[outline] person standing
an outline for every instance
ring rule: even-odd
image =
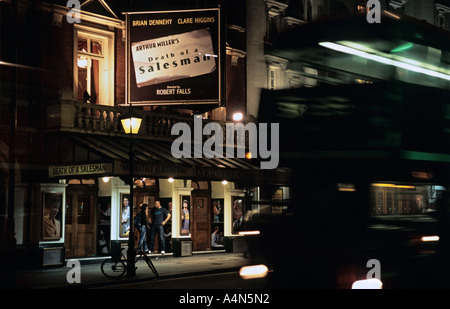
[[[151,211],[151,218],[152,228],[150,244],[150,249],[152,253],[154,250],[154,244],[156,232],[158,232],[159,236],[160,249],[160,253],[164,255],[165,253],[164,226],[170,218],[171,216],[167,209],[161,207],[160,201],[156,201],[155,206]]]
[[[135,224],[136,229],[138,230],[140,235],[139,240],[138,249],[145,252],[149,251],[147,245],[146,241],[147,225],[148,225],[147,210],[148,205],[144,203],[145,204],[142,204],[140,208],[140,212],[136,215]]]

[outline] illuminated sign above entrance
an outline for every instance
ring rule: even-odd
[[[255,183],[257,183],[263,179],[266,183],[269,181],[277,181],[281,183],[288,183],[290,176],[285,173],[279,173],[274,170],[248,169],[242,168],[227,168],[196,166],[183,166],[173,165],[155,164],[144,162],[135,162],[134,167],[134,174],[138,177],[156,177],[167,178],[172,177],[176,179],[189,179],[215,181],[221,181],[225,179],[229,181],[245,181]],[[129,175],[129,162],[121,161],[114,161],[114,175]]]
[[[106,174],[112,172],[112,163],[95,163],[93,164],[85,164],[73,165],[49,166],[49,177],[73,176],[87,175]]]

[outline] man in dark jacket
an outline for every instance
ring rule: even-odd
[[[157,233],[159,234],[160,246],[160,251],[164,256],[165,252],[164,226],[171,217],[170,213],[164,208],[160,206],[160,201],[156,201],[155,206],[151,211],[151,220],[152,228],[150,244],[152,252],[154,248],[154,244],[155,234]]]

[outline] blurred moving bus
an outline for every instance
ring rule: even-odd
[[[448,191],[450,177],[450,99],[449,84],[450,76],[448,54],[450,40],[448,33],[412,20],[390,18],[383,19],[381,24],[368,24],[364,18],[356,17],[304,25],[287,33],[269,53],[290,61],[290,66],[304,72],[310,67],[316,70],[315,82],[306,87],[275,90],[262,90],[258,122],[264,123],[280,123],[280,166],[292,168],[294,179],[292,183],[293,200],[287,215],[261,216],[257,224],[261,232],[248,247],[254,263],[267,265],[271,272],[260,283],[267,288],[351,288],[353,282],[375,276],[381,280],[384,288],[446,288],[449,273],[445,265],[449,255],[448,231],[450,226]],[[268,248],[267,243],[277,243],[276,247]]]

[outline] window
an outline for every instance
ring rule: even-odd
[[[156,186],[156,182],[155,179],[149,178],[138,178],[140,179],[136,179],[134,183],[138,188],[148,188],[152,187],[152,188]]]
[[[192,181],[191,183],[191,187],[195,189],[205,190],[209,190],[209,182],[207,181]]]
[[[289,84],[286,74],[286,69],[289,62],[288,60],[279,57],[273,56],[267,54],[264,55],[266,62],[266,85],[267,89],[274,90],[288,88]]]
[[[270,90],[274,90],[275,88],[275,74],[274,70],[270,69],[269,70],[270,75],[269,80],[269,88]]]
[[[445,29],[445,16],[442,11],[439,11],[437,16],[436,19],[436,25],[437,27]]]
[[[80,102],[84,102],[105,105],[114,105],[114,69],[113,65],[114,55],[114,35],[112,32],[96,30],[78,25],[75,29],[74,42],[74,94],[76,99]]]
[[[380,241],[387,242],[394,241],[396,245],[401,244],[396,242],[401,239],[407,246],[411,246],[413,241],[420,240],[425,241],[421,236],[434,236],[430,239],[434,239],[439,233],[439,209],[441,204],[445,203],[443,191],[447,191],[445,187],[432,184],[418,184],[404,183],[400,184],[388,183],[373,183],[371,186],[371,204],[370,219],[367,227],[375,239],[379,237]]]
[[[373,183],[371,189],[373,198],[372,199],[371,216],[390,215],[411,215],[432,214],[436,212],[442,197],[441,191],[444,190],[442,186],[422,185],[398,185],[387,183]]]
[[[444,29],[448,29],[447,23],[449,22],[450,7],[445,6],[440,4],[435,4],[435,25],[440,28]]]

